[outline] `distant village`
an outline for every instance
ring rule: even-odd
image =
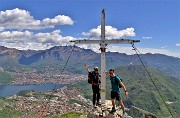
[[[26,97],[24,96],[19,96],[15,95],[8,98],[8,99],[13,101],[16,104],[13,106],[8,106],[6,103],[6,106],[11,107],[11,109],[19,111],[22,111],[22,116],[27,117],[29,116],[34,117],[40,117],[52,115],[62,114],[68,112],[74,111],[79,112],[88,112],[92,110],[92,105],[91,100],[87,99],[84,98],[77,90],[73,89],[69,90],[68,88],[64,87],[54,91],[54,90],[46,92],[36,91],[30,91]],[[49,96],[49,98],[46,97]]]
[[[43,84],[47,83],[64,84],[69,84],[85,80],[87,80],[87,75],[78,74],[74,74],[67,72],[65,72],[61,74],[61,72],[56,73],[54,72],[49,72],[39,73],[33,71],[29,72],[7,72],[11,75],[16,79],[9,84],[16,84],[20,85],[27,84]]]
[[[82,94],[78,92],[74,87],[70,89],[65,86],[66,87],[60,88],[55,90],[55,89],[47,91],[28,91],[27,94],[29,95],[14,95],[7,98],[8,99],[12,101],[13,101],[14,105],[4,104],[4,106],[16,111],[21,111],[23,117],[41,117],[54,115],[58,114],[59,115],[68,112],[74,111],[83,113],[86,112],[86,113],[92,110],[92,104],[91,100],[87,99],[84,98]],[[35,85],[48,83],[61,84],[71,84],[85,80],[87,80],[87,75],[77,74],[75,74],[67,72],[62,73],[60,72],[52,72],[37,73],[36,71],[20,72],[8,72],[3,70],[5,69],[1,68],[0,67],[0,72],[4,72],[8,73],[14,78],[15,78],[10,84],[18,85],[33,84],[37,84]]]

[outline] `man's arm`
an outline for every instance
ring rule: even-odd
[[[108,73],[105,69],[106,76],[109,76],[109,71]]]
[[[128,93],[125,86],[121,80],[119,84],[121,85],[125,92],[125,95],[127,98],[128,94]]]
[[[90,69],[88,68],[88,64],[85,64],[85,67],[88,72],[90,72]]]

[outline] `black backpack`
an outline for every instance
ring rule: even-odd
[[[93,78],[93,72],[89,72],[88,75],[88,83],[91,84],[92,84]]]
[[[117,77],[119,77],[120,78],[120,82],[123,80],[117,75],[115,77],[115,83],[118,84],[119,88],[123,88],[122,87],[118,82]]]
[[[89,72],[88,75],[88,83],[91,84],[92,84],[94,76],[95,76],[94,72]],[[98,79],[98,83],[101,83],[100,79],[99,81]],[[99,73],[98,74],[100,77]]]

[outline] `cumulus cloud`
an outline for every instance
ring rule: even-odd
[[[16,8],[17,9],[2,11],[0,13],[0,45],[2,45],[11,48],[16,48],[22,50],[32,49],[37,50],[42,50],[50,48],[57,45],[63,46],[68,45],[73,45],[68,41],[76,39],[70,36],[62,36],[60,30],[55,30],[51,32],[43,33],[35,33],[27,30],[30,30],[28,29],[34,30],[38,30],[48,28],[53,28],[57,25],[73,25],[74,21],[68,16],[62,15],[55,16],[54,18],[45,18],[42,20],[38,20],[36,19],[32,16],[31,15],[29,11],[23,10]],[[118,39],[126,37],[130,37],[135,36],[134,28],[129,28],[122,30],[118,30],[118,29],[111,26],[106,26],[106,38],[109,39]],[[141,53],[156,53],[165,54],[171,56],[180,57],[180,54],[176,54],[169,51],[170,50],[163,49],[166,47],[162,47],[162,49],[140,48],[139,49]],[[131,47],[111,46],[111,44],[107,50],[107,51],[124,53],[129,54],[135,54]],[[87,36],[91,38],[96,38],[100,39],[101,33],[101,26],[96,27],[98,28],[94,28],[90,30],[88,31],[90,32],[83,32],[82,35]],[[85,45],[78,45],[79,47],[87,49],[91,49],[94,51],[99,53],[101,51],[99,50],[100,46],[99,45],[89,44]],[[24,30],[22,31],[6,31],[9,29]],[[153,37],[141,37],[144,39],[150,39]],[[180,43],[177,43],[176,46],[180,46]]]
[[[152,39],[152,37],[141,37],[144,39]]]
[[[180,46],[180,43],[177,43],[176,46]]]
[[[180,57],[180,54],[176,53],[172,53],[172,52],[166,49],[162,49],[150,48],[138,48],[137,46],[137,48],[141,53],[142,54],[150,53],[153,54],[163,54],[176,57]],[[129,55],[136,54],[134,50],[132,50],[132,47],[125,47],[113,46],[109,48],[109,51],[115,52],[119,52],[128,54]]]
[[[138,48],[139,51],[143,54],[149,53],[154,54],[164,54],[169,56],[178,57],[180,58],[180,53],[174,53],[169,50],[165,49],[161,49],[149,48]],[[129,49],[129,51],[130,53],[128,54],[133,54],[133,49],[131,53]],[[134,54],[135,54],[135,53],[134,52]]]
[[[11,31],[6,31],[4,32],[0,32],[0,41],[6,42],[7,43],[22,42],[23,42],[27,39],[31,38],[33,33],[28,31],[22,32],[18,31],[14,31],[10,32]]]
[[[110,45],[109,47],[108,45],[107,51],[114,52],[116,52],[125,53],[129,55],[136,54],[134,50],[131,50],[134,48],[130,47],[118,46],[114,45]],[[165,49],[161,49],[147,48],[139,48],[137,47],[139,51],[143,54],[148,53],[157,54],[155,53],[166,54],[170,54],[170,52],[169,51]]]
[[[73,21],[72,20],[69,16],[60,15],[56,16],[56,17],[52,19],[49,18],[45,18],[42,22],[42,23],[44,26],[48,26],[52,27],[58,24],[59,25],[73,25]]]
[[[141,54],[151,53],[152,54],[164,54],[169,56],[178,57],[180,58],[180,54],[178,53],[173,53],[170,51],[165,49],[161,49],[147,48],[138,48],[137,46],[138,50],[142,53]],[[132,50],[132,47],[127,47],[114,45],[110,45],[108,46],[106,51],[114,52],[125,53],[128,55],[136,54],[134,50]],[[77,45],[80,47],[86,49],[91,49],[96,52],[99,53],[100,53],[100,49],[99,51],[100,46],[99,45],[95,45],[89,44],[87,45]]]
[[[134,28],[129,28],[122,30],[118,30],[118,29],[111,26],[105,26],[106,30],[105,35],[106,33],[106,38],[109,39],[118,39],[126,37],[130,37],[135,36]],[[91,38],[100,38],[101,34],[101,26],[96,27],[98,28],[94,28],[90,30],[88,31],[90,32],[83,32],[82,35],[87,36]]]
[[[35,50],[41,50],[48,49],[54,46],[60,45],[61,46],[70,45],[74,45],[68,41],[72,40],[76,40],[76,39],[70,36],[67,36],[63,37],[60,30],[54,30],[54,31],[46,33],[35,33],[28,31],[23,31],[25,32],[19,31],[8,31],[0,32],[0,45],[2,45],[10,48],[14,48],[22,50],[32,49]],[[173,53],[168,50],[164,49],[160,49],[144,48],[138,48],[139,51],[144,54],[147,53],[151,53],[153,54],[158,53],[176,57],[180,57],[180,54],[176,53]],[[125,47],[114,45],[110,45],[107,47],[107,51],[124,53],[131,55],[136,53],[132,49],[132,47]],[[89,49],[90,49],[96,52],[100,53],[100,49],[99,51],[100,46],[97,44],[98,45],[92,44],[87,44],[82,45],[76,45],[82,48]],[[80,40],[79,38],[78,40]]]
[[[163,49],[168,47],[166,46],[164,46],[160,48],[162,48]]]
[[[45,44],[33,42],[24,42],[18,43],[20,42],[12,43],[0,42],[0,45],[2,45],[9,48],[15,48],[21,50],[26,50],[30,49],[35,50],[42,50],[51,48],[53,46],[50,44]]]
[[[86,49],[90,49],[95,52],[100,53],[100,49],[99,51],[100,47],[99,44],[76,44],[78,47]]]
[[[0,30],[2,26],[5,29],[16,29],[20,30],[27,29],[31,29],[36,30],[48,28],[53,28],[57,25],[71,25],[75,22],[68,16],[62,15],[59,15],[54,18],[50,19],[51,18],[46,18],[41,21],[42,20],[37,20],[32,16],[31,15],[29,11],[24,10],[16,8],[17,9],[2,11],[0,13]]]
[[[4,46],[14,48],[21,49],[32,49],[36,50],[43,49],[47,49],[54,46],[58,45],[63,46],[67,45],[71,45],[70,40],[74,40],[76,39],[70,36],[63,37],[60,33],[62,32],[59,30],[55,30],[55,31],[47,33],[35,33],[28,31],[23,32],[19,31],[11,31],[0,32],[0,44]]]

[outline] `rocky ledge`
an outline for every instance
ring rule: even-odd
[[[121,108],[117,106],[116,108],[116,112],[112,113],[111,114],[112,103],[111,105],[111,100],[106,100],[105,103],[105,105],[101,105],[100,108],[98,105],[96,108],[92,109],[93,110],[89,112],[87,117],[90,118],[133,118],[126,113],[123,113],[122,109]]]

